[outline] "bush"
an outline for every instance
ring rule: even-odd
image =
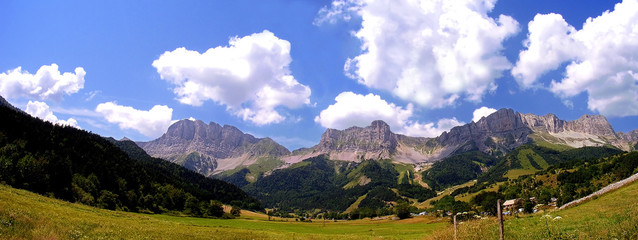
[[[395,210],[396,216],[400,218],[400,219],[404,219],[410,217],[410,206],[407,202],[403,201],[401,201],[395,206]]]
[[[230,214],[236,217],[239,217],[241,213],[241,209],[239,207],[235,206],[233,206],[230,212]]]
[[[218,201],[211,200],[206,208],[206,215],[212,217],[222,217],[224,214],[222,203]]]

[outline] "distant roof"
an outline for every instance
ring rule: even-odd
[[[506,206],[511,205],[515,205],[517,200],[518,199],[510,199],[512,200],[507,200],[502,204]]]

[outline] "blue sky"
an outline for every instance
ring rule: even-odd
[[[327,127],[342,129],[352,125],[366,126],[374,119],[386,120],[395,132],[416,136],[434,136],[456,125],[471,122],[475,112],[486,114],[492,109],[512,108],[518,112],[540,114],[555,113],[560,119],[573,120],[584,114],[604,114],[618,132],[638,129],[638,36],[638,4],[636,0],[614,1],[520,1],[516,0],[484,1],[378,1],[356,0],[317,1],[241,1],[1,1],[0,11],[0,94],[13,104],[35,116],[63,124],[70,124],[101,135],[145,141],[159,137],[172,121],[188,118],[231,125],[259,137],[271,137],[291,150],[316,144]]]

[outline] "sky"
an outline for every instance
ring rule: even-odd
[[[353,126],[367,127],[373,120],[385,120],[394,132],[412,136],[434,137],[456,126],[472,122],[501,108],[540,115],[552,113],[565,120],[574,120],[585,114],[603,114],[617,131],[630,131],[638,127],[638,0],[549,0],[531,1],[509,0],[429,0],[383,1],[365,0],[175,1],[16,1],[0,1],[0,95],[17,107],[32,115],[57,124],[74,126],[103,136],[148,141],[160,137],[174,121],[191,118],[235,127],[257,137],[270,137],[291,150],[316,145],[326,128],[344,129]]]

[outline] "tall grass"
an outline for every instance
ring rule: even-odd
[[[290,221],[267,221],[266,215],[246,212],[238,219],[225,220],[162,215],[149,215],[99,209],[79,204],[70,203],[42,196],[26,191],[0,185],[0,239],[421,239],[449,225],[444,219],[428,218],[415,218],[397,221],[389,220],[361,220],[342,222],[325,221],[317,220],[311,223]]]
[[[507,218],[504,224],[505,232],[505,239],[638,239],[638,181],[627,186],[575,207],[563,210],[524,216],[519,218],[511,217]],[[498,239],[498,224],[494,218],[473,220],[459,224],[458,229],[458,239]],[[453,239],[454,235],[453,227],[448,227],[432,234],[428,239]]]

